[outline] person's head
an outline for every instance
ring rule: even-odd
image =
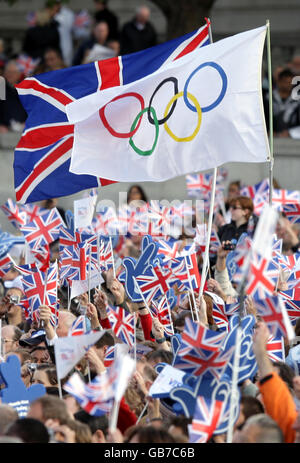
[[[299,75],[300,73],[300,55],[295,55],[297,56],[294,56],[290,64],[290,67],[293,72],[295,75]]]
[[[61,399],[53,395],[47,395],[47,394],[31,402],[27,416],[29,418],[33,418],[45,423],[49,418],[55,422],[59,425],[68,424],[70,419],[70,415],[67,409],[65,402]]]
[[[46,364],[51,363],[51,360],[49,352],[47,348],[48,347],[40,346],[34,346],[30,353],[33,361],[33,363],[40,364]]]
[[[293,383],[293,379],[295,375],[294,371],[290,366],[283,362],[277,361],[279,362],[273,362],[273,365],[274,369],[285,383],[286,383],[291,392],[294,388]]]
[[[58,49],[53,48],[49,48],[45,51],[44,56],[44,60],[47,72],[48,71],[52,71],[64,68],[64,64],[63,59],[61,53]]]
[[[0,435],[4,435],[6,431],[7,428],[18,419],[18,414],[16,410],[10,406],[5,404],[0,404]]]
[[[247,419],[251,416],[258,414],[263,414],[264,412],[264,408],[262,404],[257,398],[250,396],[244,396],[241,398],[240,405],[240,414],[238,419],[236,423],[235,424],[236,429],[237,429],[241,430],[245,423]]]
[[[128,434],[126,443],[147,443],[151,444],[162,443],[176,443],[175,439],[164,429],[160,427],[159,428],[152,426],[147,426],[143,427],[137,426],[132,429],[131,433]]]
[[[282,93],[288,95],[291,93],[293,85],[292,86],[292,81],[294,77],[294,73],[288,68],[284,68],[278,75],[277,80],[277,86],[279,93]]]
[[[188,425],[192,423],[192,418],[188,418],[182,415],[183,416],[175,416],[170,418],[169,423],[168,430],[169,434],[173,436],[176,441],[176,437],[181,438],[182,436],[187,437],[189,437],[188,429]]]
[[[190,310],[182,310],[174,322],[174,329],[175,333],[180,334],[182,334],[184,330],[185,323],[185,319],[188,318],[192,318]]]
[[[14,321],[16,318],[18,321],[23,318],[22,317],[22,309],[17,303],[13,302],[13,299],[17,297],[20,301],[23,295],[23,291],[19,288],[17,288],[13,287],[8,289],[5,296],[11,301],[7,303],[7,313],[8,319]]]
[[[82,422],[75,420],[70,420],[68,424],[68,427],[74,431],[75,431],[75,443],[93,443],[92,436],[92,434],[88,425]]]
[[[83,410],[81,410],[74,414],[74,419],[88,426],[92,435],[92,443],[106,443],[106,438],[108,433],[109,425],[108,419],[106,415],[98,416],[93,416],[89,414]]]
[[[58,324],[56,329],[56,333],[58,337],[63,337],[68,336],[68,334],[73,322],[76,320],[76,316],[71,312],[66,310],[61,310],[59,311],[58,320]]]
[[[137,22],[141,24],[145,24],[149,21],[150,15],[150,9],[146,6],[139,6],[136,11],[136,16],[135,18]]]
[[[237,431],[234,435],[233,442],[238,443],[284,443],[284,437],[282,431],[278,425],[269,415],[263,414],[256,414],[248,418],[241,431]]]
[[[146,204],[147,200],[147,197],[144,191],[140,185],[132,185],[129,189],[127,193],[127,201],[128,205],[131,201],[144,201]]]
[[[47,364],[41,364],[36,366],[36,368],[33,374],[31,383],[34,384],[41,384],[45,386],[46,387],[58,387],[58,383],[57,374],[55,366]]]
[[[233,181],[229,183],[229,184],[227,192],[227,201],[229,201],[239,196],[240,194],[240,181]]]
[[[158,363],[163,362],[171,365],[173,360],[173,356],[172,352],[161,349],[158,349],[158,350],[151,352],[147,355],[146,356],[148,363],[153,367]]]
[[[16,355],[19,359],[22,367],[24,364],[33,363],[33,360],[29,351],[25,348],[22,348],[20,347],[8,353],[5,356],[5,361],[9,355]]]
[[[105,355],[108,348],[108,347],[113,346],[115,345],[115,341],[113,336],[110,332],[106,331],[102,336],[94,345],[95,348],[98,356],[102,361],[104,361]]]
[[[96,11],[101,11],[107,7],[108,0],[94,0],[94,3]]]
[[[239,196],[230,201],[230,208],[232,220],[238,224],[247,223],[253,212],[254,208],[253,202],[251,198],[244,196]]]
[[[2,345],[3,347],[2,352],[4,355],[8,353],[16,350],[19,346],[19,340],[21,337],[23,333],[22,332],[17,326],[13,325],[7,325],[2,327],[1,332],[1,337]]]
[[[7,428],[5,435],[13,437],[19,437],[25,443],[49,443],[49,434],[47,429],[44,424],[40,421],[36,419],[30,418],[21,418],[23,419],[18,419]]]
[[[96,23],[93,30],[94,37],[97,43],[101,45],[105,44],[109,35],[109,27],[108,23],[104,21],[99,21],[101,22]]]
[[[22,73],[19,68],[15,60],[9,60],[5,66],[4,71],[4,77],[12,87],[19,83],[22,77]]]
[[[58,198],[49,198],[42,201],[41,202],[41,207],[46,209],[50,209],[55,208],[58,204]]]

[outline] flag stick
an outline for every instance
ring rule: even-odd
[[[198,309],[196,303],[194,292],[192,285],[190,274],[188,267],[186,256],[184,256],[185,264],[187,271],[189,283],[190,288],[193,301],[193,304],[197,320],[197,322],[199,322],[199,318]]]
[[[144,296],[135,278],[134,277],[134,281],[138,289],[143,301],[151,316],[153,319],[153,316],[148,304],[145,298],[144,297]]]
[[[110,417],[110,421],[109,428],[111,432],[114,432],[116,430],[118,417],[119,412],[120,402],[115,400],[113,406]]]
[[[216,188],[217,168],[213,168],[213,176],[211,196],[209,215],[208,221],[207,236],[205,249],[202,267],[201,281],[200,285],[199,296],[199,302],[202,295],[203,295],[203,291],[205,283],[207,268],[209,264],[209,248],[211,235],[213,216],[214,210],[215,192]]]
[[[172,328],[173,336],[174,334],[174,330],[172,318],[171,314],[171,310],[167,296],[165,296],[166,298],[166,300],[168,311],[170,322],[170,324]]]
[[[113,270],[114,278],[116,278],[115,266],[114,257],[114,253],[113,249],[111,236],[110,235],[109,239],[111,250],[112,258],[112,262]]]
[[[139,423],[143,416],[149,404],[149,403],[150,402],[146,401],[145,405],[137,420],[136,424]]]
[[[210,242],[212,225],[214,208],[216,186],[217,170],[216,166],[213,170],[213,176],[211,197],[208,222],[207,237],[206,245],[205,250],[202,269],[201,281],[199,293],[199,303],[203,292],[206,276],[206,269],[209,264],[209,246]],[[212,33],[211,26],[210,18],[207,18],[206,21],[208,25],[210,43],[213,43]]]
[[[192,303],[190,295],[190,291],[188,291],[188,295],[189,303],[191,309],[192,319],[193,322],[196,322],[193,310],[192,309]]]
[[[59,393],[59,397],[60,399],[64,398],[62,396],[62,392],[61,381],[59,377],[58,378],[58,385]]]
[[[88,245],[89,255],[88,272],[88,301],[90,304],[90,280],[91,264],[91,245]]]
[[[272,205],[273,183],[273,174],[274,158],[273,135],[273,106],[272,83],[272,71],[271,56],[270,33],[270,24],[269,20],[266,21],[267,31],[267,59],[268,73],[269,95],[269,142],[270,150],[269,173],[269,205]]]
[[[231,392],[230,399],[229,420],[227,434],[227,443],[232,443],[234,423],[235,409],[237,405],[239,397],[238,390],[238,381],[239,365],[240,355],[242,336],[242,329],[241,325],[242,315],[244,311],[244,285],[241,287],[240,296],[239,322],[236,333],[236,337],[233,366],[232,377]]]

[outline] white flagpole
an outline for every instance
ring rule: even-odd
[[[149,404],[149,403],[147,400],[143,409],[138,418],[136,423],[139,423],[145,412]]]
[[[236,337],[235,349],[234,358],[232,378],[231,391],[230,401],[229,420],[227,435],[227,443],[232,443],[234,423],[235,409],[238,403],[239,398],[238,389],[238,380],[239,366],[240,354],[242,335],[242,329],[240,323],[237,328]]]
[[[216,166],[213,170],[213,176],[211,196],[209,215],[208,221],[207,238],[204,256],[202,267],[202,271],[200,288],[199,293],[199,303],[203,292],[207,271],[206,269],[209,264],[209,249],[211,234],[212,225],[214,208],[215,196],[216,185],[217,173],[217,169]],[[213,43],[210,20],[208,17],[209,25],[209,33],[210,43]]]
[[[111,236],[109,236],[110,247],[111,249],[112,258],[113,272],[114,278],[116,278],[115,266],[114,257],[114,253],[113,249]]]
[[[188,267],[186,256],[186,255],[184,256],[185,264],[187,271],[189,283],[191,293],[193,301],[194,308],[197,320],[197,322],[199,322],[199,318],[198,309],[196,303],[196,301],[193,288],[192,285],[190,274]]]
[[[119,413],[120,402],[115,400],[111,411],[109,428],[111,432],[114,432],[116,430],[117,426],[118,415]]]
[[[267,59],[268,73],[269,95],[269,142],[270,150],[269,173],[269,205],[272,205],[273,183],[273,173],[274,159],[273,136],[273,106],[272,83],[272,71],[271,56],[270,33],[270,24],[269,20],[266,21],[267,31]]]
[[[90,276],[91,270],[91,245],[88,245],[89,262],[88,265],[88,301],[90,304],[90,280],[91,274]]]

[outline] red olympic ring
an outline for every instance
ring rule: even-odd
[[[100,109],[99,112],[100,118],[105,128],[114,136],[120,138],[128,138],[133,137],[133,136],[137,131],[138,130],[142,120],[142,118],[139,120],[137,125],[135,129],[130,132],[126,133],[121,133],[117,132],[109,125],[107,120],[105,116],[105,110],[106,106],[115,101],[122,98],[128,97],[136,97],[139,101],[141,105],[141,111],[143,111],[145,106],[144,100],[142,96],[137,93],[133,92],[129,92],[118,96],[113,99]]]

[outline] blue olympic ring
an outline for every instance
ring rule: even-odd
[[[212,67],[218,71],[222,79],[222,88],[219,97],[213,103],[208,106],[202,108],[202,113],[210,111],[214,108],[221,102],[225,95],[227,88],[227,84],[228,82],[226,74],[222,68],[217,63],[211,62],[205,62],[196,68],[190,75],[185,84],[183,93],[184,101],[187,107],[194,112],[197,112],[197,109],[189,102],[187,93],[188,91],[187,89],[190,81],[197,72],[204,67],[208,66]]]

